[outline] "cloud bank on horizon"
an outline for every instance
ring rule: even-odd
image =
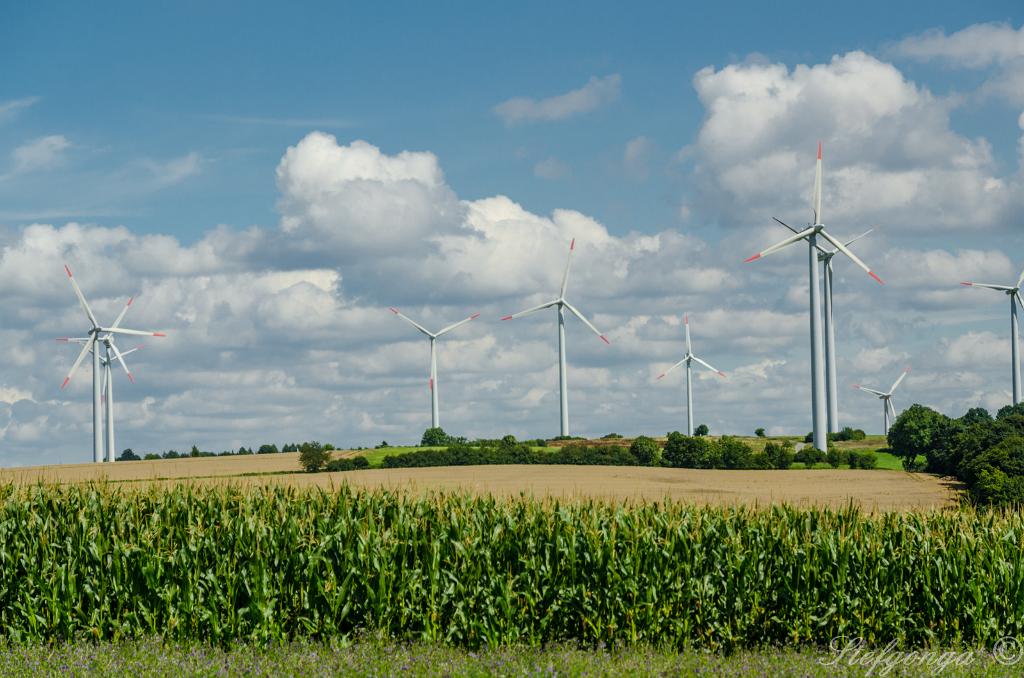
[[[1024,261],[1008,255],[1000,240],[1020,224],[1023,167],[1001,168],[987,139],[958,132],[950,120],[959,98],[934,94],[882,57],[854,50],[823,63],[792,66],[758,60],[700,69],[691,80],[706,118],[682,152],[692,188],[682,212],[718,225],[718,241],[683,227],[615,234],[579,206],[538,214],[511,196],[461,197],[430,150],[385,153],[369,139],[345,139],[313,130],[283,152],[276,170],[278,224],[240,229],[220,225],[189,245],[170,234],[139,233],[124,225],[39,223],[4,233],[0,258],[0,336],[11,349],[0,383],[0,460],[4,465],[88,461],[91,428],[88,368],[63,393],[57,388],[75,355],[51,340],[86,328],[61,270],[67,261],[100,318],[113,317],[134,293],[129,324],[166,331],[132,358],[137,383],[118,388],[118,440],[138,451],[227,448],[316,438],[344,446],[416,441],[429,422],[427,347],[386,312],[392,305],[435,327],[481,311],[481,318],[439,344],[442,425],[466,436],[557,434],[558,393],[554,318],[539,314],[515,323],[494,322],[505,313],[549,299],[558,289],[567,244],[577,239],[571,295],[612,341],[608,347],[580,327],[568,326],[570,410],[574,434],[659,433],[684,425],[679,381],[652,379],[682,355],[682,314],[688,310],[700,354],[730,374],[727,380],[699,378],[695,418],[719,432],[803,432],[809,429],[804,258],[790,252],[744,268],[742,259],[782,235],[770,215],[802,224],[809,216],[815,140],[825,146],[825,222],[840,236],[878,227],[856,250],[889,283],[882,290],[851,267],[839,266],[836,308],[842,382],[888,383],[908,361],[914,365],[902,396],[955,414],[977,405],[996,408],[1009,401],[1009,333],[963,326],[963,322],[1004,320],[1001,299],[957,286],[960,279],[1015,280]],[[984,87],[994,93],[1020,74],[1021,30],[988,24],[956,33],[913,36],[890,49],[894,55],[990,71]],[[512,98],[493,108],[506,125],[551,123],[587,113],[622,97],[622,77],[612,74],[548,99]],[[56,135],[25,140],[2,172],[42,172],[75,147],[75,140]],[[204,157],[191,150],[175,159],[138,167],[155,189],[202,173]],[[841,391],[841,423],[878,429],[875,401]],[[641,181],[653,170],[651,140],[638,135],[621,155],[629,180]],[[967,231],[971,245],[951,250],[929,243],[930,235]],[[31,100],[0,103],[0,115],[30,115]],[[893,244],[891,234],[918,235],[914,247]],[[569,170],[553,164],[537,173],[554,179]]]

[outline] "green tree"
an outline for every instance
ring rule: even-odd
[[[914,471],[917,467],[916,459],[920,455],[925,455],[940,442],[942,435],[949,425],[949,418],[935,410],[919,404],[915,404],[903,411],[892,425],[888,433],[888,444],[893,454],[902,457],[904,468]]]
[[[162,459],[160,455],[156,453],[146,453],[144,456],[144,460],[157,460]]]
[[[655,440],[649,437],[641,435],[634,439],[630,447],[630,451],[640,464],[645,465],[659,465],[662,455],[662,449]]]
[[[193,457],[197,457],[201,456],[201,452],[197,446],[193,445],[190,452],[190,456]]]
[[[686,436],[678,432],[673,432],[668,434],[667,440],[664,448],[663,456],[669,465],[676,467],[710,469],[720,467],[722,462],[721,452],[716,441],[711,439]]]
[[[136,454],[135,454],[131,448],[126,448],[122,453],[117,459],[117,461],[137,461],[141,458]]]
[[[722,466],[727,469],[744,469],[751,468],[753,452],[751,448],[740,440],[731,436],[722,436],[718,442],[718,447],[720,451],[721,461]]]
[[[990,413],[986,409],[979,407],[969,409],[960,419],[960,422],[966,426],[970,426],[976,424],[989,424],[994,421]]]
[[[705,424],[699,424],[694,430],[694,435],[699,437],[700,436],[707,436],[709,433],[709,427]]]
[[[849,459],[847,454],[839,449],[834,445],[830,444],[827,452],[826,453],[826,462],[833,468],[837,468],[844,463],[848,463]]]
[[[425,430],[421,438],[420,446],[428,447],[445,446],[450,443],[450,438],[441,427],[432,427]]]
[[[330,460],[330,453],[319,443],[314,441],[301,444],[299,455],[299,464],[306,472],[319,472]]]
[[[755,429],[755,433],[756,437],[761,438],[762,438],[766,437],[766,433],[764,428],[762,427],[758,427],[760,428]]]
[[[768,459],[772,468],[781,469],[789,469],[794,461],[794,454],[790,445],[784,442],[777,443],[772,441],[768,441],[765,446],[763,452]]]

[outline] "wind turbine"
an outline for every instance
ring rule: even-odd
[[[65,270],[78,300],[91,325],[81,351],[61,386],[64,390],[87,354],[92,352],[93,380],[93,456],[95,464],[102,462],[104,447],[102,413],[101,356],[99,350],[95,350],[97,342],[103,341],[108,350],[124,365],[123,356],[109,338],[115,334],[164,337],[164,333],[121,328],[120,323],[134,299],[129,299],[126,305],[112,325],[108,327],[101,326],[89,306],[69,267],[65,264]],[[107,457],[108,461],[114,461],[114,450],[109,450]]]
[[[872,394],[876,396],[883,401],[883,412],[884,434],[888,434],[890,423],[889,417],[890,411],[894,420],[897,417],[895,409],[891,401],[892,394],[911,370],[908,366],[900,375],[887,392],[883,392],[865,387],[860,385],[854,385],[853,388]]]
[[[801,240],[806,240],[808,244],[809,284],[809,323],[811,352],[812,434],[814,446],[821,451],[827,449],[827,431],[824,378],[822,355],[822,316],[819,281],[819,262],[817,247],[818,236],[825,239],[882,285],[882,280],[841,242],[832,237],[826,230],[821,218],[822,149],[819,141],[812,204],[814,223],[782,241],[748,258],[744,262],[750,262],[778,251]]]
[[[838,248],[829,250],[817,245],[819,262],[824,263],[824,352],[826,364],[825,374],[827,413],[827,425],[829,434],[839,432],[837,378],[834,322],[833,321],[833,271],[832,260],[838,252]],[[873,229],[867,231],[843,243],[848,247],[853,243],[871,233]],[[773,216],[774,220],[794,233],[799,231]]]
[[[970,282],[962,282],[961,285],[986,288],[1003,292],[1010,298],[1011,314],[1011,356],[1012,400],[1014,405],[1019,404],[1021,400],[1021,379],[1019,349],[1019,331],[1017,317],[1018,313],[1017,308],[1018,303],[1024,304],[1020,294],[1021,287],[1024,282],[1024,273],[1023,271],[1015,286],[1009,286]]]
[[[116,359],[125,371],[130,381],[134,384],[134,379],[125,362],[123,357],[142,349],[141,345],[123,352],[117,353],[112,335],[106,335],[101,341],[105,346],[105,355],[101,357],[100,362],[103,369],[103,380],[101,395],[104,403],[106,436],[105,443],[108,461],[114,461],[113,456],[116,452],[113,411],[114,406],[113,395],[113,381],[112,366]],[[84,344],[88,342],[88,338],[62,338],[57,340],[69,343]],[[95,347],[91,350],[95,351]]]
[[[569,436],[568,399],[565,338],[565,309],[567,309],[580,320],[600,338],[607,344],[611,342],[579,311],[565,299],[572,254],[574,250],[575,239],[571,240],[570,246],[559,297],[553,300],[511,315],[504,316],[501,320],[509,320],[521,317],[553,306],[557,308],[559,359],[560,406],[560,435],[564,437]]]
[[[436,339],[452,330],[477,318],[481,313],[476,313],[467,318],[446,327],[435,333],[432,333],[400,312],[397,308],[390,307],[391,312],[409,323],[429,338],[430,342],[430,368],[429,387],[431,391],[432,415],[432,428],[440,427],[439,412],[438,387],[436,353]]]
[[[686,390],[687,412],[687,435],[692,437],[694,426],[692,399],[692,389],[691,366],[692,362],[696,362],[725,378],[725,373],[713,367],[709,364],[693,354],[688,319],[688,315],[684,315],[684,321],[687,351],[686,356],[656,378],[661,379],[681,365],[685,364],[686,368]]]

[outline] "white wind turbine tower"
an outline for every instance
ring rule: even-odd
[[[825,229],[822,219],[821,203],[822,159],[821,145],[819,142],[812,202],[814,223],[803,230],[745,260],[751,262],[769,254],[773,253],[801,240],[806,240],[808,244],[809,284],[809,317],[811,360],[812,428],[813,445],[820,450],[827,450],[827,422],[822,351],[822,314],[819,281],[819,263],[817,241],[819,236],[825,239],[882,285],[882,280],[841,242],[832,237]]]
[[[1011,358],[1012,400],[1014,405],[1019,404],[1021,400],[1021,374],[1020,370],[1018,314],[1017,303],[1024,304],[1020,294],[1021,287],[1024,283],[1024,273],[1023,271],[1015,286],[1010,286],[970,282],[962,282],[961,285],[986,288],[1004,292],[1009,298],[1010,303],[1011,333]]]
[[[118,353],[114,344],[113,335],[107,335],[99,341],[105,345],[105,355],[101,357],[100,361],[103,368],[103,380],[101,394],[104,403],[106,436],[105,443],[108,461],[115,461],[111,458],[116,452],[114,425],[113,374],[112,367],[114,360],[118,361],[126,373],[130,381],[134,384],[134,379],[129,369],[124,361],[124,357],[142,349],[141,345],[123,352]],[[88,342],[88,338],[62,338],[57,340],[69,343],[84,344]],[[95,351],[95,347],[91,350]]]
[[[481,313],[476,313],[460,321],[446,327],[435,333],[432,333],[419,324],[407,317],[394,307],[389,309],[397,316],[406,321],[429,338],[430,344],[430,369],[429,386],[431,393],[432,420],[432,428],[440,427],[439,412],[438,387],[436,351],[436,339],[452,330],[477,318]]]
[[[825,263],[824,278],[824,352],[826,364],[825,373],[827,413],[827,425],[829,434],[839,432],[837,378],[834,321],[833,323],[833,272],[832,259],[838,253],[837,249],[826,249],[817,244],[819,262]],[[870,229],[865,232],[843,243],[848,247],[853,243],[871,233],[874,229]],[[799,232],[795,228],[774,217],[774,220],[794,233]]]
[[[876,396],[883,401],[883,423],[884,427],[883,431],[884,435],[888,434],[890,423],[889,415],[891,411],[893,421],[896,417],[896,411],[891,401],[892,394],[911,370],[908,366],[900,375],[887,392],[883,392],[865,387],[860,385],[854,385],[853,388],[872,394]]]
[[[692,362],[696,362],[725,378],[725,373],[713,367],[709,364],[693,354],[688,319],[688,315],[684,315],[684,322],[687,352],[683,359],[673,365],[663,373],[656,378],[660,380],[678,367],[685,364],[686,368],[686,391],[687,413],[687,436],[693,436],[694,423],[692,400],[692,387],[691,366]]]
[[[93,454],[94,462],[99,463],[103,461],[104,442],[103,435],[101,369],[101,355],[95,344],[102,341],[109,351],[124,365],[123,356],[111,340],[111,335],[118,334],[140,336],[167,336],[163,333],[120,328],[120,323],[132,302],[131,298],[112,325],[108,327],[101,326],[90,308],[69,267],[65,265],[65,270],[81,306],[91,325],[83,344],[82,349],[61,386],[63,390],[68,384],[87,354],[92,352],[93,380]],[[114,461],[114,450],[110,449],[107,455],[107,461]]]
[[[566,308],[578,318],[606,344],[610,343],[606,337],[579,311],[568,302],[565,297],[573,249],[576,240],[572,238],[559,296],[556,299],[502,318],[502,320],[509,320],[527,315],[553,306],[557,308],[559,359],[560,404],[560,436],[569,436],[568,397],[565,338],[565,317],[564,312]]]

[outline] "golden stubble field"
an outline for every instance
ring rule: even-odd
[[[194,458],[96,465],[88,464],[0,470],[0,481],[20,484],[110,481],[126,488],[168,484],[192,483],[200,485],[284,485],[331,490],[345,484],[359,488],[383,488],[417,494],[454,491],[509,497],[524,495],[537,498],[660,501],[667,500],[699,504],[764,506],[782,503],[796,506],[841,507],[853,503],[868,511],[937,510],[956,506],[958,491],[952,482],[929,475],[881,470],[802,470],[738,471],[635,467],[537,465],[525,466],[504,465],[365,470],[341,473],[296,474],[297,454],[278,454],[235,457]],[[334,453],[338,457],[356,453]]]

